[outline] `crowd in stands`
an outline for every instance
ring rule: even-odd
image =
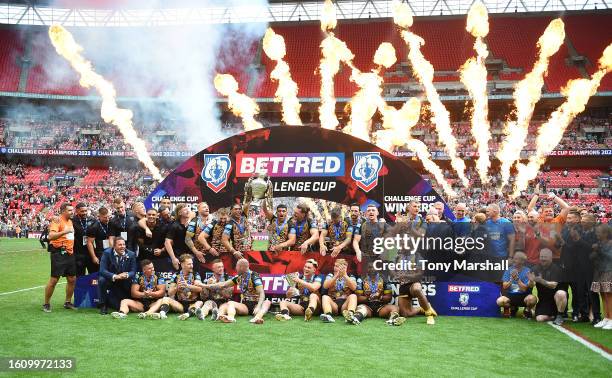
[[[65,150],[98,150],[131,151],[131,146],[126,143],[117,127],[103,122],[51,121],[4,119],[0,119],[0,146],[19,148],[52,149]],[[136,123],[135,128],[145,141],[150,151],[189,151],[185,140],[172,133],[164,133],[158,134],[158,131],[167,131],[166,125],[156,122],[152,123]]]
[[[119,169],[112,167],[100,169],[85,167],[71,170],[64,167],[26,167],[22,164],[10,163],[1,163],[0,168],[0,236],[17,236],[26,237],[28,231],[41,231],[49,222],[50,213],[63,201],[86,201],[96,208],[110,204],[113,198],[118,197],[132,200],[146,197],[157,183],[153,181],[145,181],[144,177],[151,177],[148,171],[140,169]],[[21,235],[17,235],[17,229],[21,230]],[[167,171],[161,170],[165,176]]]
[[[98,150],[131,151],[132,147],[125,143],[117,127],[102,122],[50,121],[5,119],[0,119],[0,147],[76,150]],[[579,117],[569,127],[556,150],[605,149],[612,145],[612,123],[609,118],[604,119],[588,117]],[[187,140],[189,136],[184,133],[158,133],[158,131],[168,131],[172,128],[160,122],[139,123],[135,125],[139,135],[145,140],[150,151],[189,151]],[[468,156],[476,151],[475,142],[470,130],[470,122],[454,122],[452,126],[458,142],[458,151],[461,155]],[[439,143],[434,123],[422,122],[413,127],[413,136],[425,142],[432,153],[445,151]],[[488,147],[492,153],[497,151],[504,139],[503,129],[504,121],[492,121],[491,126],[492,137]],[[221,120],[222,130],[229,133],[242,131],[240,120],[233,116],[224,114]],[[533,151],[536,146],[537,131],[543,122],[538,120],[531,123],[524,151]],[[280,124],[280,119],[275,119],[272,112],[259,119],[265,127]],[[374,121],[373,130],[382,129],[381,123]],[[408,151],[400,148],[399,151]]]
[[[13,235],[17,225],[24,231],[40,231],[48,221],[47,211],[55,208],[61,200],[73,201],[85,200],[94,208],[110,203],[111,199],[118,196],[126,199],[145,198],[155,186],[156,182],[143,180],[149,173],[145,170],[110,167],[106,168],[92,168],[84,167],[73,169],[62,167],[27,167],[22,164],[2,163],[0,167],[0,235]],[[473,208],[496,202],[500,207],[502,216],[511,218],[516,210],[525,209],[535,189],[545,193],[554,193],[569,203],[589,210],[601,221],[606,222],[612,218],[612,188],[600,185],[599,177],[608,177],[608,172],[580,169],[551,170],[549,166],[544,166],[538,178],[539,185],[531,185],[527,191],[513,200],[497,190],[500,175],[492,174],[490,184],[482,185],[474,168],[468,167],[466,175],[472,184],[469,188],[462,188],[454,171],[444,170],[445,177],[452,182],[459,195],[456,199],[446,199],[451,207],[462,201]],[[555,177],[576,177],[580,178],[580,184],[573,187],[559,187]],[[443,193],[434,179],[424,174],[439,194]],[[322,217],[325,211],[321,204],[320,211],[315,213]],[[163,177],[167,174],[168,170],[162,170]]]

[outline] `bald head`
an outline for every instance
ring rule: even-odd
[[[552,259],[553,255],[552,250],[548,249],[549,248],[545,248],[540,250],[540,264],[544,266],[548,266],[552,263]]]
[[[249,268],[249,263],[247,259],[243,258],[242,258],[238,260],[236,264],[236,270],[238,274],[241,274],[247,272]]]
[[[527,259],[527,257],[525,253],[518,251],[514,253],[513,260],[514,265],[518,267],[522,267],[525,263]]]

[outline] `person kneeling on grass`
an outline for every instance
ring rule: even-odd
[[[126,249],[126,241],[120,237],[115,237],[113,241],[113,247],[104,251],[100,263],[100,267],[98,279],[98,289],[101,307],[100,314],[105,315],[108,313],[108,305],[114,309],[119,309],[122,300],[131,298],[131,283],[136,274],[137,269],[136,254]]]
[[[375,271],[372,264],[368,264],[368,273],[362,278],[357,278],[357,287],[355,292],[357,296],[359,305],[356,307],[355,317],[359,322],[363,322],[364,318],[376,316],[389,319],[385,322],[389,325],[395,325],[399,326],[405,322],[405,318],[399,316],[399,307],[390,303],[392,299],[392,290],[390,284],[384,280],[380,272]]]
[[[236,285],[239,289],[241,294],[241,302],[230,301],[222,305],[219,309],[219,320],[225,323],[234,323],[236,314],[241,315],[247,315],[251,314],[254,316],[249,323],[258,324],[263,324],[264,320],[264,316],[270,308],[271,302],[265,299],[265,294],[262,281],[258,273],[250,270],[248,260],[242,258],[237,261],[236,266],[237,275],[231,279],[226,281],[214,284],[203,284],[202,287],[209,290],[220,289]]]
[[[497,305],[503,308],[505,318],[514,317],[519,307],[525,307],[523,315],[526,319],[532,318],[532,308],[536,305],[537,301],[536,297],[531,294],[531,290],[535,283],[528,278],[529,268],[524,265],[528,257],[522,252],[516,251],[513,257],[513,265],[508,268],[504,273],[502,280],[502,291],[501,295],[497,300]]]
[[[540,264],[533,269],[533,272],[528,272],[529,285],[535,284],[538,294],[538,302],[535,309],[536,321],[543,322],[553,320],[555,325],[559,325],[563,324],[563,318],[562,314],[567,304],[567,293],[563,290],[558,289],[562,276],[562,271],[560,267],[552,262],[552,250],[545,248],[540,251]]]
[[[282,321],[291,320],[291,315],[305,316],[305,321],[310,321],[320,302],[319,293],[322,283],[321,277],[315,274],[318,264],[315,259],[310,259],[306,261],[301,277],[298,273],[289,276],[297,285],[297,287],[290,287],[287,291],[287,298],[291,298],[295,296],[299,296],[299,303],[293,303],[286,299],[280,302],[280,313],[275,316],[276,320]]]
[[[168,291],[169,297],[163,298],[160,313],[162,319],[167,318],[167,312],[171,309],[178,313],[182,313],[178,317],[179,320],[185,320],[193,315],[199,317],[201,316],[201,309],[203,302],[199,300],[199,296],[202,290],[202,285],[199,273],[193,271],[193,257],[189,254],[182,254],[179,259],[181,270],[173,275],[170,287]],[[176,300],[171,297],[176,296]]]
[[[324,322],[335,322],[333,315],[337,314],[341,311],[347,323],[358,325],[360,322],[354,315],[357,304],[357,297],[354,292],[357,287],[356,279],[351,275],[347,275],[347,268],[348,264],[345,259],[336,259],[334,266],[334,273],[328,274],[323,284],[323,288],[327,290],[327,294],[322,297],[322,313],[319,318]]]
[[[114,318],[121,319],[125,319],[130,310],[139,311],[138,318],[143,319],[148,317],[156,319],[160,319],[160,314],[157,312],[160,308],[162,304],[162,298],[165,296],[166,290],[165,280],[155,274],[154,266],[151,260],[145,259],[141,261],[142,273],[137,273],[132,281],[131,292],[132,299],[123,299],[120,304],[120,308],[118,312],[114,312],[111,314]]]

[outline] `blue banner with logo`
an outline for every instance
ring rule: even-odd
[[[500,317],[500,309],[496,304],[496,300],[500,294],[499,284],[487,282],[436,282],[422,284],[423,291],[438,314],[444,316],[461,316]],[[80,308],[95,308],[98,304],[98,272],[77,278],[75,290],[75,305]],[[269,299],[284,298],[288,285],[282,274],[261,274],[266,295]],[[393,290],[393,303],[397,303],[397,297],[399,290],[399,284],[392,284]]]
[[[97,307],[99,302],[98,295],[98,273],[96,272],[91,274],[83,276],[77,278],[74,294],[74,302],[76,307],[83,308],[90,308]]]
[[[497,306],[496,301],[500,294],[500,288],[498,283],[484,282],[435,282],[435,295],[428,295],[428,298],[439,315],[454,316],[465,316],[496,317],[500,317],[500,308]]]

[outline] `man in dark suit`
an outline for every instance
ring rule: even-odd
[[[130,298],[131,283],[137,271],[137,265],[135,253],[126,249],[126,240],[120,237],[116,237],[113,242],[113,248],[104,251],[100,264],[100,268],[98,282],[100,305],[100,313],[105,316],[108,312],[108,305],[118,310],[122,299]]]

